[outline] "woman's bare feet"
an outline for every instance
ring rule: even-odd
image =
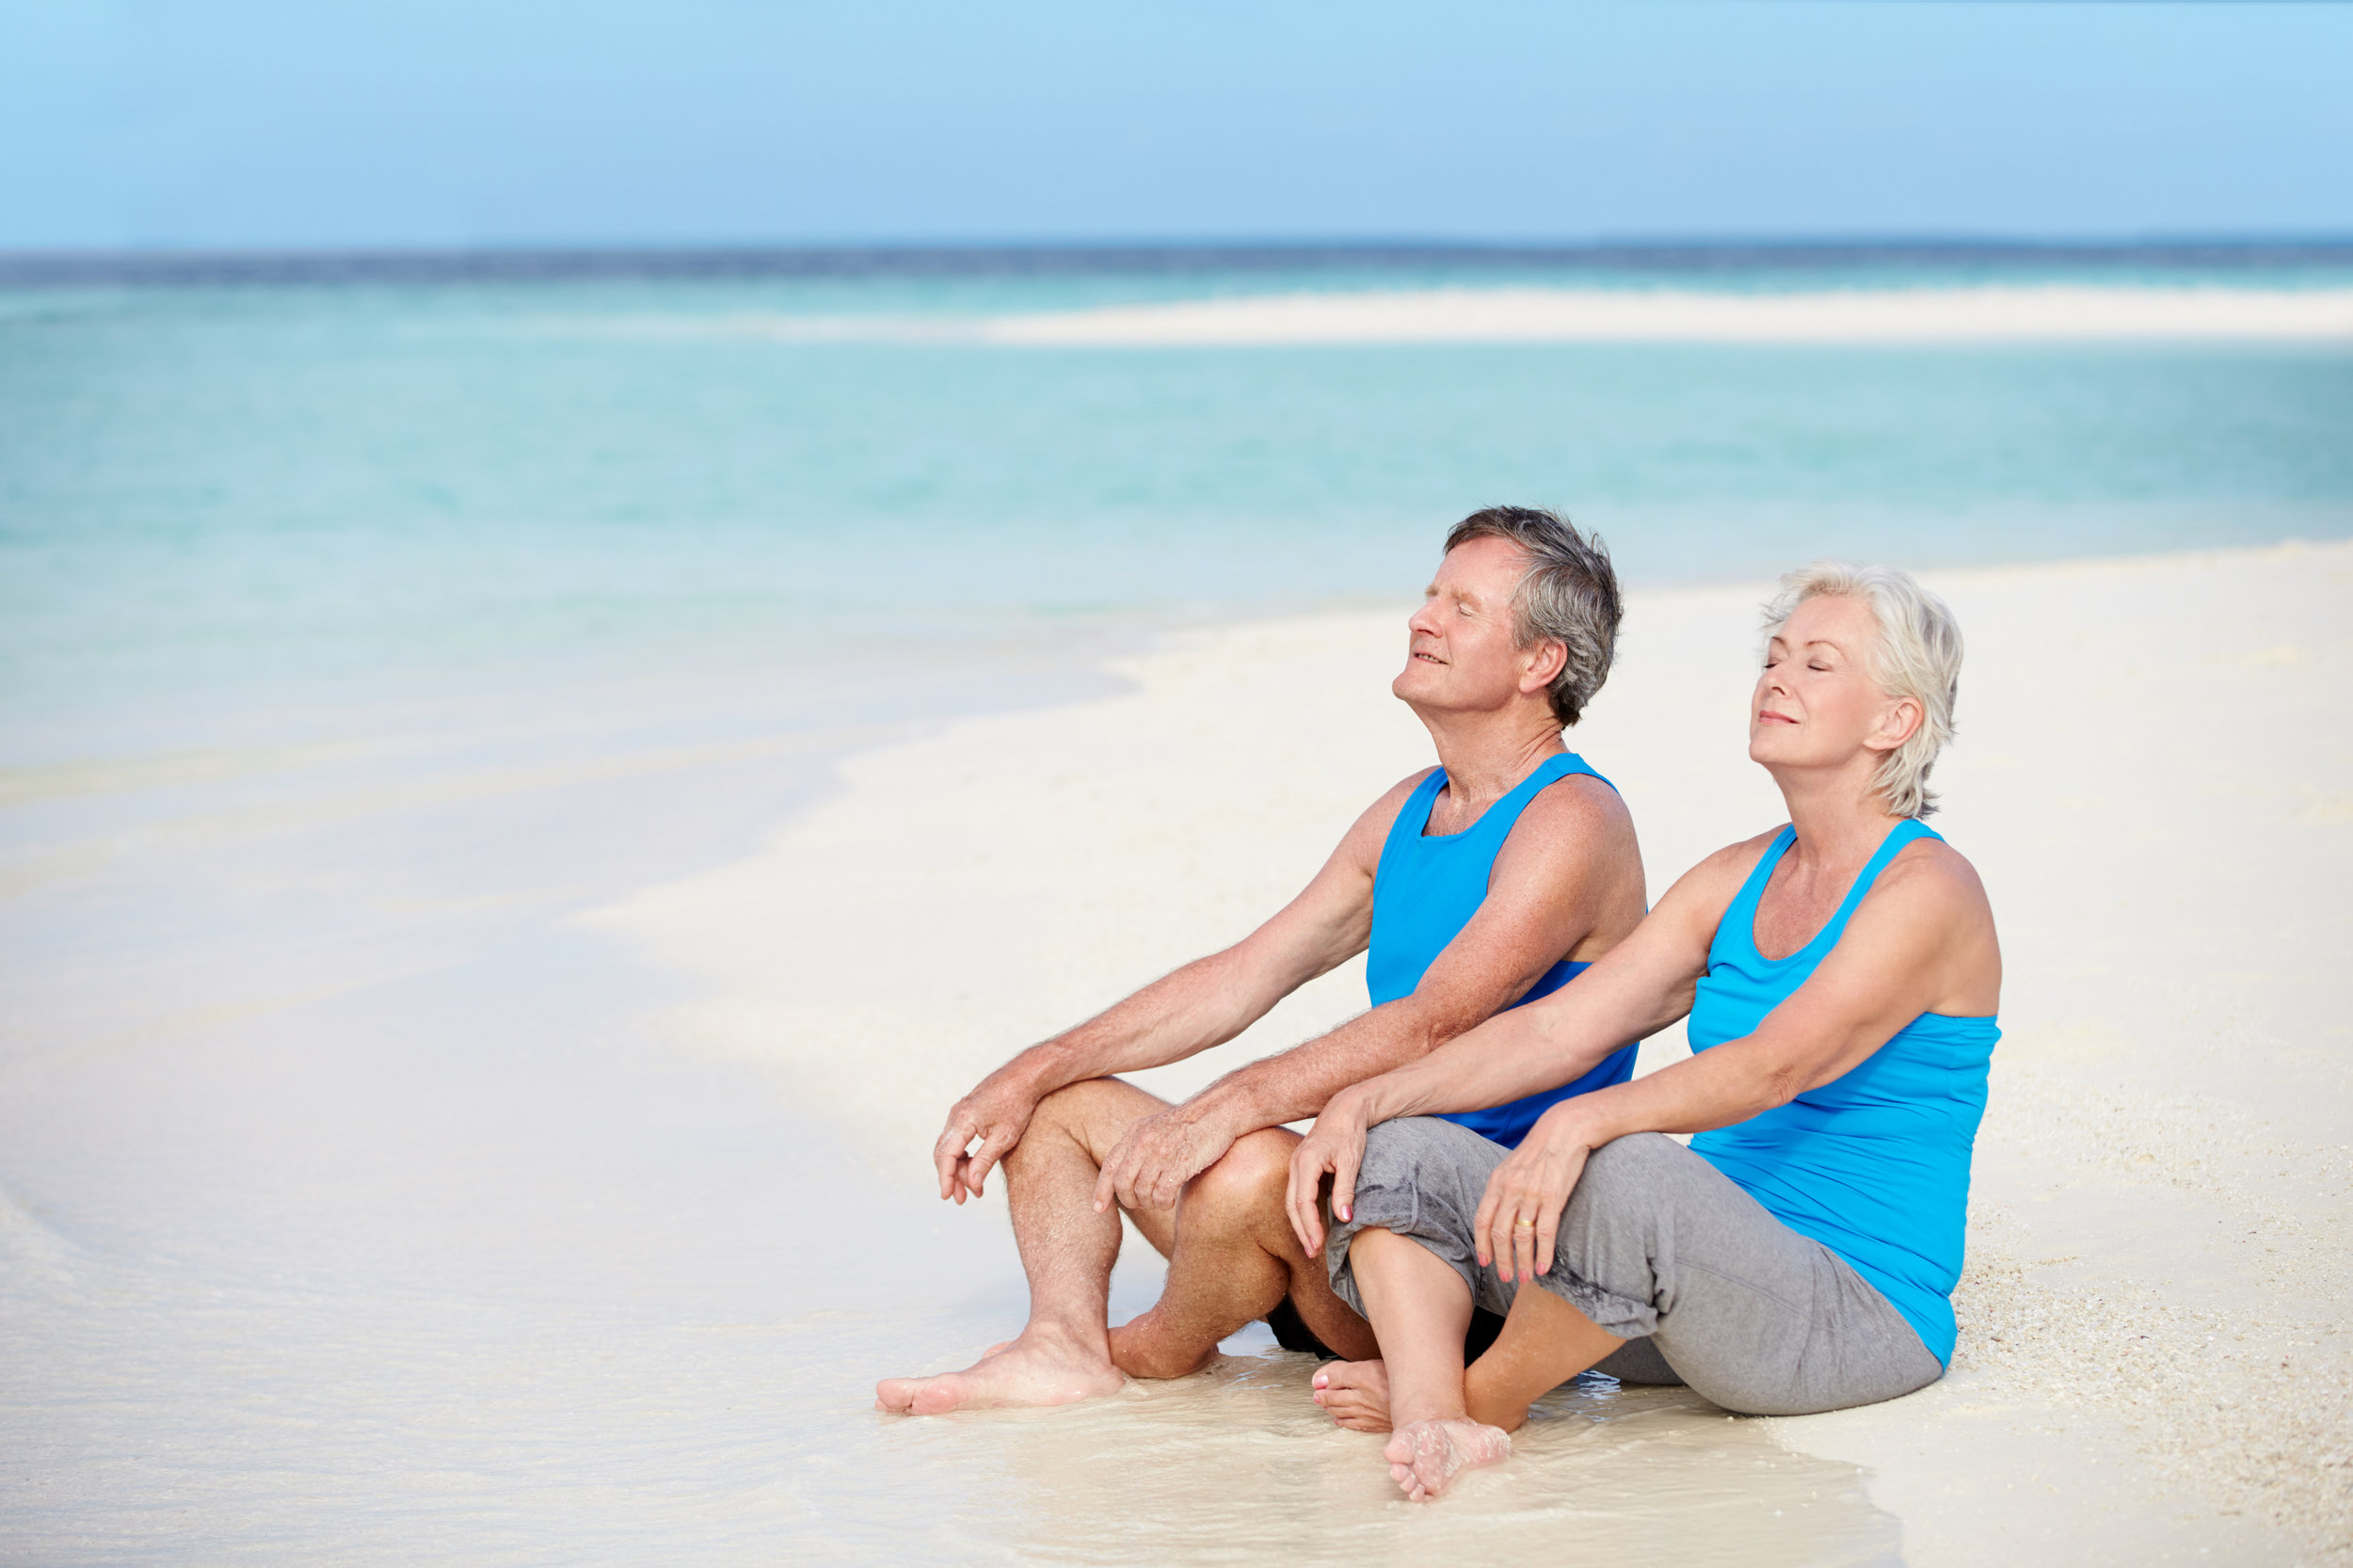
[[[1505,1432],[1465,1418],[1409,1422],[1397,1432],[1383,1453],[1390,1462],[1393,1478],[1411,1501],[1435,1500],[1464,1470],[1502,1462],[1511,1453],[1511,1438]]]
[[[927,1377],[885,1379],[876,1385],[876,1406],[885,1411],[916,1415],[936,1415],[960,1409],[1009,1406],[1048,1406],[1075,1402],[1117,1392],[1127,1382],[1123,1375],[1099,1354],[1088,1352],[1061,1335],[1033,1329],[964,1370]]]
[[[1358,1362],[1332,1362],[1320,1368],[1313,1379],[1314,1400],[1344,1429],[1369,1432],[1385,1432],[1391,1430],[1388,1385],[1385,1362],[1379,1360]]]

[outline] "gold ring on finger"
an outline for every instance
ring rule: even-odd
[[[1520,1218],[1513,1221],[1514,1227],[1522,1227],[1531,1229],[1537,1228],[1537,1223],[1529,1219]]]

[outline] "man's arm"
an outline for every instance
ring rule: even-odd
[[[1229,1073],[1184,1103],[1137,1124],[1105,1162],[1096,1206],[1168,1207],[1190,1180],[1247,1132],[1316,1114],[1342,1088],[1418,1060],[1514,1002],[1554,965],[1594,938],[1613,939],[1641,918],[1641,871],[1630,816],[1607,784],[1577,776],[1536,794],[1496,859],[1481,908],[1432,964],[1414,994],[1376,1007],[1318,1039]]]
[[[1181,968],[1070,1031],[1026,1049],[984,1080],[952,1108],[934,1153],[943,1198],[979,1196],[988,1170],[1018,1143],[1038,1102],[1069,1083],[1176,1062],[1236,1037],[1293,990],[1365,950],[1370,929],[1373,879],[1383,844],[1399,809],[1430,769],[1395,785],[1359,817],[1306,888],[1241,943]]]

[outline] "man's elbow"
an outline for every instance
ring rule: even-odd
[[[1508,1002],[1487,1010],[1460,1005],[1434,1005],[1417,1009],[1407,1035],[1416,1057],[1429,1054],[1472,1032],[1499,1015]]]

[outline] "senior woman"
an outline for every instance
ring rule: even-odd
[[[1532,1400],[1583,1369],[1690,1386],[1727,1409],[1753,1414],[1804,1414],[1894,1399],[1941,1377],[1956,1338],[1949,1296],[1961,1273],[1970,1158],[1994,1043],[2001,964],[1992,915],[1975,871],[1918,819],[1934,808],[1925,779],[1949,732],[1962,643],[1949,610],[1898,569],[1821,563],[1789,575],[1767,613],[1765,655],[1750,712],[1749,752],[1783,791],[1789,824],[1717,852],[1682,877],[1633,935],[1558,996],[1496,1018],[1411,1064],[1339,1092],[1293,1155],[1289,1206],[1304,1244],[1324,1248],[1335,1288],[1374,1325],[1385,1362],[1337,1366],[1318,1379],[1318,1399],[1346,1425],[1396,1432],[1385,1454],[1407,1496],[1433,1498],[1465,1467],[1502,1460]],[[1560,1103],[1513,1152],[1433,1114],[1499,1104],[1575,1078],[1614,1048],[1688,1016],[1692,1057],[1635,1080]],[[1509,1315],[1500,1337],[1465,1373],[1461,1348],[1473,1304]],[[1329,1234],[1319,1193],[1332,1176]]]

